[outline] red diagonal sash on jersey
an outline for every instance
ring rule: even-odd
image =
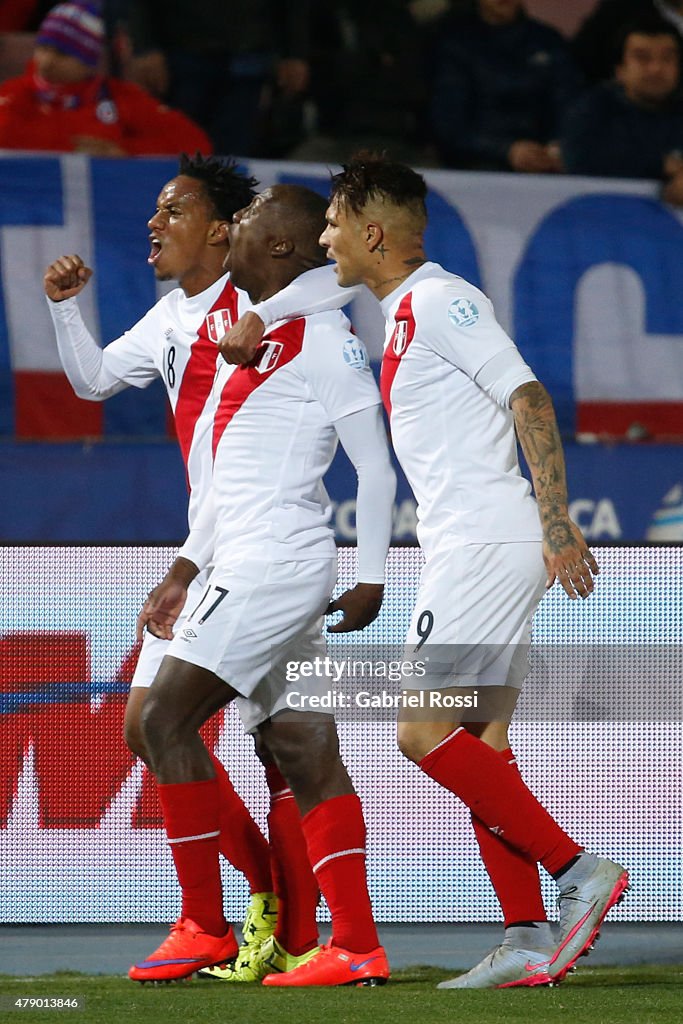
[[[213,451],[214,457],[221,438],[231,420],[254,391],[272,377],[273,373],[280,369],[297,356],[302,348],[306,321],[302,318],[288,322],[268,335],[257,352],[252,366],[238,366],[228,379],[222,391],[218,407],[214,419],[213,442]]]
[[[383,402],[388,415],[391,416],[391,388],[401,360],[413,339],[415,331],[415,321],[412,309],[412,293],[408,292],[402,299],[395,315],[395,327],[390,340],[384,351],[381,367],[380,378],[380,389]]]
[[[204,408],[214,382],[218,350],[215,342],[220,338],[211,339],[216,333],[216,312],[221,312],[221,322],[225,322],[227,310],[233,324],[237,319],[237,292],[229,279],[199,328],[197,339],[192,345],[190,355],[180,386],[175,412],[175,419],[177,435],[185,465],[187,465],[196,423]],[[226,332],[231,324],[228,324],[220,336]]]

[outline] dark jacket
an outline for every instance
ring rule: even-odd
[[[660,109],[654,111],[638,107],[626,97],[620,85],[610,82],[597,85],[587,92],[571,109],[567,116],[561,140],[562,154],[568,173],[625,178],[662,178],[664,160],[668,154],[678,151],[683,155],[683,102],[679,96],[674,97]]]
[[[562,112],[577,93],[578,79],[564,38],[553,29],[524,15],[509,25],[492,27],[475,15],[452,19],[445,27],[441,45],[436,49],[431,105],[433,131],[441,158],[450,166],[508,170],[507,152],[514,141],[523,139],[546,143],[558,138]]]

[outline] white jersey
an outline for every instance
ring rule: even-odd
[[[139,321],[121,337],[100,350],[83,324],[75,297],[56,303],[46,299],[55,326],[58,348],[65,371],[76,393],[83,398],[101,401],[129,386],[143,388],[159,377],[163,380],[175,418],[176,428],[191,493],[188,516],[191,527],[209,485],[211,473],[210,431],[213,419],[212,390],[216,361],[216,344],[241,314],[253,308],[267,325],[280,318],[305,315],[320,307],[329,308],[343,304],[348,295],[337,285],[333,267],[322,267],[303,274],[280,292],[253,307],[245,293],[233,287],[227,273],[198,295],[187,297],[179,287],[166,295]]]
[[[274,326],[266,335],[256,365],[232,367],[219,360],[215,386],[217,401],[213,431],[215,531],[214,564],[226,567],[244,559],[274,561],[336,557],[333,532],[330,527],[331,507],[322,479],[334,456],[338,440],[334,423],[344,417],[380,404],[381,400],[363,344],[349,332],[347,319],[336,310]]]
[[[382,398],[390,418],[393,446],[418,502],[418,538],[428,559],[438,545],[538,540],[541,536],[540,520],[530,486],[519,470],[512,412],[500,405],[475,382],[478,372],[495,356],[507,349],[518,350],[497,322],[490,300],[477,288],[432,262],[420,267],[381,303],[387,322],[381,377]],[[519,382],[536,379],[520,358]]]
[[[226,274],[200,294],[189,297],[179,288],[168,293],[139,321],[121,337],[107,346],[105,352],[107,368],[126,384],[143,388],[159,377],[163,380],[174,416],[177,435],[186,470],[190,497],[188,517],[190,527],[211,482],[211,452],[209,436],[213,421],[213,386],[216,369],[217,343],[243,312],[251,307],[246,295],[235,288]]]

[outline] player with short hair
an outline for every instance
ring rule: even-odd
[[[473,988],[547,984],[560,981],[595,939],[605,915],[627,888],[628,874],[619,864],[583,851],[557,824],[521,781],[508,740],[509,718],[527,670],[525,648],[529,641],[532,617],[544,591],[558,577],[570,599],[589,596],[598,567],[578,528],[569,518],[562,446],[550,397],[497,322],[490,301],[477,288],[426,259],[423,244],[426,215],[424,178],[408,167],[369,153],[356,155],[333,180],[326,228],[321,238],[343,287],[365,283],[380,301],[387,322],[380,388],[390,419],[394,448],[418,501],[418,535],[426,561],[406,643],[422,657],[431,649],[437,665],[424,684],[457,696],[491,686],[490,714],[478,722],[464,720],[455,709],[432,721],[400,712],[398,736],[400,750],[429,776],[462,799],[470,809],[482,855],[505,914],[506,934],[502,945],[469,972],[439,987]],[[537,861],[557,880],[561,935],[554,941],[541,900]],[[531,471],[536,501],[518,466],[515,431]]]
[[[165,296],[126,333],[101,350],[82,321],[77,298],[93,274],[78,255],[62,256],[46,270],[44,284],[63,368],[78,397],[101,402],[130,386],[143,389],[159,377],[163,380],[174,416],[190,492],[188,516],[191,527],[211,478],[212,391],[218,344],[227,327],[251,306],[245,293],[237,291],[223,267],[228,247],[228,228],[234,213],[251,202],[257,181],[240,173],[230,160],[181,156],[178,175],[163,186],[148,224],[151,248],[148,260],[158,281],[177,280],[179,287]],[[273,764],[265,767],[271,798],[269,827],[280,914],[276,915],[269,846],[216,758],[210,755],[221,790],[220,852],[247,877],[251,892],[237,967],[228,974],[229,980],[252,980],[250,962],[274,929],[283,951],[280,966],[292,965],[317,946],[316,908],[319,890],[311,873],[296,807]],[[138,660],[126,708],[125,737],[131,750],[149,764],[139,720],[144,698],[170,643],[147,632]],[[300,277],[287,292],[259,305],[260,315],[270,322],[283,315],[293,314],[329,288],[318,272]],[[191,586],[189,609],[181,614],[180,625],[209,576],[207,571]]]
[[[247,731],[258,732],[297,800],[312,869],[332,915],[333,937],[314,957],[285,974],[268,973],[263,984],[279,986],[374,984],[385,981],[390,971],[375,929],[365,874],[365,827],[360,803],[341,760],[333,716],[289,711],[291,693],[315,695],[328,679],[288,681],[286,666],[292,660],[314,664],[325,656],[320,619],[328,608],[344,610],[344,621],[333,629],[360,629],[375,619],[381,605],[395,484],[381,411],[381,400],[364,349],[341,313],[335,311],[297,319],[271,329],[251,365],[234,368],[220,359],[214,387],[216,402],[212,433],[214,460],[212,486],[187,541],[167,575],[141,612],[140,623],[162,635],[168,634],[189,582],[210,558],[215,567],[198,603],[174,638],[146,698],[141,721],[145,744],[157,779],[165,824],[183,894],[183,913],[201,925],[191,938],[177,931],[147,960],[130,969],[135,980],[175,978],[179,959],[193,955],[219,962],[230,939],[223,913],[218,855],[218,795],[212,769],[198,730],[211,713],[235,700]],[[227,264],[233,283],[257,302],[279,291],[307,269],[325,264],[325,255],[318,243],[327,202],[307,188],[279,185],[266,190],[233,218]],[[322,482],[340,440],[357,471],[358,584],[330,605],[338,565],[328,501]]]

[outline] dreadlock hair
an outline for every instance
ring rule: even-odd
[[[254,177],[248,176],[240,171],[236,162],[230,158],[224,159],[212,156],[204,157],[198,151],[193,158],[183,152],[179,159],[179,174],[193,178],[202,183],[207,197],[217,217],[223,220],[231,221],[236,212],[248,206],[256,195],[255,190],[259,183]]]
[[[398,207],[403,207],[426,222],[426,200],[427,187],[423,177],[406,165],[388,160],[385,154],[364,150],[354,153],[341,172],[332,176],[330,199],[343,207],[348,207],[356,214],[360,214],[364,207],[372,200],[387,201]]]

